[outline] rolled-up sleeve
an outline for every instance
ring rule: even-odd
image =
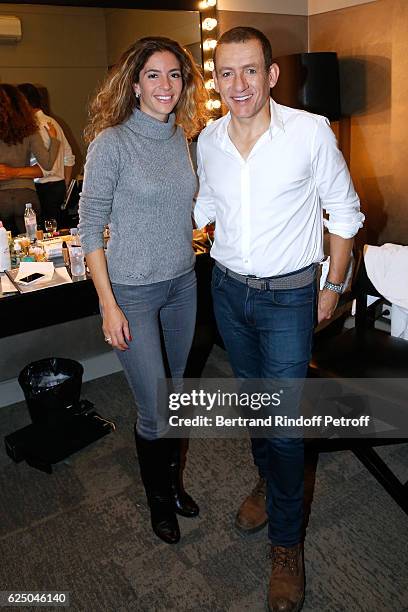
[[[317,189],[323,208],[328,214],[329,218],[324,220],[325,225],[330,233],[338,235],[343,238],[348,239],[353,237],[363,225],[365,217],[360,210],[360,201],[354,188],[352,180],[343,156],[338,148],[335,136],[327,119],[319,116],[317,123],[312,151],[312,165],[316,180]]]
[[[194,209],[194,219],[198,228],[202,228],[215,220],[215,209],[214,200],[211,188],[209,185],[207,180],[203,163],[202,154],[200,143],[200,139],[199,137],[197,147],[197,172],[199,179],[199,190],[196,203]]]
[[[63,142],[64,162],[64,166],[72,167],[75,163],[75,157],[65,135],[63,135]]]
[[[86,254],[103,247],[103,233],[105,226],[109,223],[115,191],[119,177],[120,159],[120,150],[114,129],[108,128],[99,134],[93,142],[89,145],[84,172],[84,181],[79,206],[79,213],[80,219],[78,227],[82,246]]]

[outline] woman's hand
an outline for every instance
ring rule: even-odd
[[[47,122],[46,126],[45,124],[44,126],[48,134],[51,138],[57,138],[57,132],[55,127],[51,122]]]
[[[106,259],[103,248],[101,247],[86,254],[86,261],[90,271],[100,302],[103,321],[102,327],[105,339],[111,346],[119,350],[124,351],[129,348],[128,343],[132,340],[129,328],[129,324],[123,312],[117,304],[112,288],[107,269]]]
[[[130,333],[128,322],[124,314],[117,304],[116,304],[103,309],[103,323],[102,327],[105,339],[111,346],[120,350],[124,351],[128,349],[128,344],[132,339]]]

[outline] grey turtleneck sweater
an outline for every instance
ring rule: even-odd
[[[80,201],[80,216],[79,231],[82,245],[86,254],[102,247],[104,226],[109,223],[110,229],[107,257],[110,280],[115,283],[130,285],[144,285],[175,278],[190,271],[194,264],[191,214],[197,183],[184,134],[180,127],[175,126],[173,113],[166,124],[157,120],[135,108],[130,118],[122,124],[103,130],[89,146],[85,168],[83,188]]]

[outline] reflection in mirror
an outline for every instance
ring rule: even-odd
[[[191,51],[197,63],[201,63],[200,33],[199,13],[192,11],[154,11],[130,9],[97,8],[43,5],[0,4],[0,15],[16,15],[22,22],[22,39],[18,42],[0,44],[0,81],[15,83],[31,82],[46,89],[48,93],[51,114],[61,124],[76,156],[75,172],[80,172],[87,151],[81,136],[87,120],[87,105],[90,97],[105,74],[108,67],[116,62],[124,50],[135,40],[144,36],[159,35],[175,39]]]

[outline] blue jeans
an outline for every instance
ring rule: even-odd
[[[316,283],[298,289],[272,290],[262,290],[251,288],[229,276],[214,265],[212,284],[214,310],[219,331],[224,342],[235,376],[244,379],[302,379],[306,377],[310,357],[315,319]],[[274,545],[292,546],[302,541],[303,533],[304,453],[303,438],[297,437],[284,439],[272,436],[268,438],[251,438],[254,461],[260,475],[267,479],[267,509],[269,520],[268,536]],[[291,405],[291,415],[300,407]]]
[[[158,393],[159,381],[166,379],[166,364],[177,386],[183,377],[194,334],[196,315],[196,278],[194,270],[182,276],[166,281],[140,286],[116,284],[112,283],[112,288],[118,304],[128,320],[132,339],[126,351],[116,351],[136,401],[138,410],[137,431],[140,436],[147,439],[161,438],[167,430],[168,422],[159,410],[158,401]]]

